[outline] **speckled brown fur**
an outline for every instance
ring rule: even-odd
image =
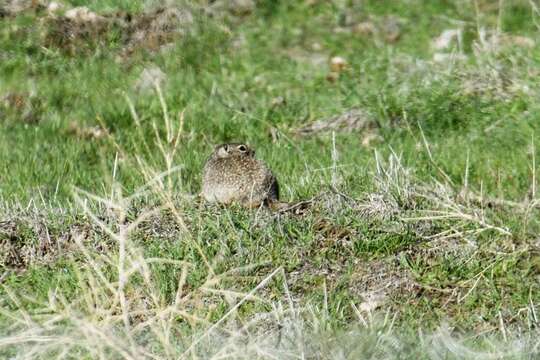
[[[263,204],[268,205],[278,201],[279,195],[278,183],[275,177],[263,161],[256,159],[254,150],[244,144],[233,143],[218,145],[205,164],[203,171],[202,188],[201,195],[206,201],[227,204],[235,202],[248,207],[257,207]]]

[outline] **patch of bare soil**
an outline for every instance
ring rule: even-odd
[[[41,19],[41,25],[44,30],[43,45],[47,48],[57,48],[69,54],[74,55],[83,53],[90,50],[97,44],[104,40],[111,29],[111,24],[109,20],[90,11],[86,8],[75,8],[67,12],[61,16],[46,16]]]
[[[84,7],[78,7],[66,11],[64,15],[51,14],[42,18],[42,24],[45,31],[44,44],[48,47],[55,47],[72,54],[82,53],[93,48],[96,44],[100,44],[115,36],[121,36],[121,54],[126,57],[139,49],[151,51],[158,51],[164,46],[171,43],[190,32],[194,26],[194,20],[191,10],[184,8],[161,8],[141,14],[132,14],[124,12],[111,13],[99,15]]]
[[[0,268],[5,270],[8,269],[23,270],[32,264],[48,264],[53,262],[59,257],[68,253],[76,247],[74,240],[75,236],[81,236],[87,238],[92,229],[91,225],[86,225],[81,223],[72,225],[64,231],[59,233],[48,226],[45,219],[37,217],[30,218],[21,218],[4,220],[0,222]]]
[[[132,16],[126,17],[125,25],[122,30],[124,46],[123,51],[123,55],[128,55],[138,49],[144,49],[152,51],[158,51],[165,45],[169,44],[193,30],[194,24],[194,18],[191,10],[179,8],[162,8],[134,17]]]
[[[195,12],[203,14],[208,17],[222,17],[227,15],[242,16],[251,14],[255,8],[255,3],[251,0],[213,1],[207,7],[184,6],[173,6],[157,8],[140,13],[114,12],[99,14],[83,6],[68,9],[64,4],[39,0],[8,0],[0,4],[0,17],[14,17],[22,13],[34,12],[37,16],[40,27],[39,33],[42,37],[42,45],[47,48],[55,48],[72,55],[93,52],[97,46],[120,40],[119,53],[122,59],[128,57],[136,51],[143,50],[155,52],[167,49],[169,45],[195,30]]]
[[[312,136],[321,133],[334,131],[337,132],[358,132],[363,131],[373,133],[378,128],[378,124],[373,115],[362,109],[352,109],[340,114],[329,118],[325,118],[305,125],[292,131],[299,136]]]
[[[349,283],[350,292],[358,297],[361,302],[359,306],[360,310],[369,311],[373,310],[383,305],[390,299],[400,297],[406,297],[408,298],[417,296],[421,290],[419,284],[415,281],[412,273],[404,268],[399,266],[395,257],[387,259],[366,262],[364,263],[358,262]]]
[[[459,196],[452,196],[448,189],[437,197],[429,200],[435,203],[426,203],[426,195],[437,191],[414,185],[403,178],[392,185],[383,179],[388,175],[394,182],[398,177],[391,167],[375,176],[382,182],[377,192],[365,194],[361,199],[355,199],[335,191],[321,194],[312,204],[309,214],[315,218],[313,233],[315,238],[309,247],[300,252],[301,264],[290,273],[291,289],[300,295],[308,289],[318,286],[324,280],[329,290],[343,285],[343,279],[350,277],[348,284],[350,294],[359,298],[359,311],[371,311],[383,305],[393,307],[397,302],[406,301],[416,302],[420,294],[435,299],[442,304],[454,304],[464,295],[463,284],[455,284],[439,289],[416,281],[416,277],[403,262],[422,263],[424,267],[436,266],[446,259],[450,258],[458,262],[465,262],[479,253],[478,245],[471,231],[477,231],[483,224],[473,223],[460,223],[461,219],[457,219],[455,224],[441,223],[436,217],[424,216],[416,216],[418,211],[425,213],[426,207],[437,206],[444,208],[444,203],[439,196],[444,196],[454,207],[461,206]],[[380,232],[399,235],[407,234],[414,240],[396,249],[393,254],[374,260],[364,260],[356,254],[353,244],[362,236],[354,225],[348,225],[343,220],[342,214],[352,220],[360,218],[376,233]],[[494,252],[501,251],[503,244],[499,241]],[[341,222],[335,222],[336,214],[340,214]],[[393,187],[399,185],[399,194]]]
[[[38,210],[27,210],[16,208],[7,216],[0,214],[0,267],[0,273],[7,270],[23,271],[32,265],[52,264],[60,258],[66,256],[70,256],[80,252],[79,241],[88,249],[98,252],[109,253],[115,246],[109,236],[97,225],[85,217],[67,213],[60,210],[46,213]],[[150,217],[140,224],[132,235],[138,239],[152,239],[152,241],[173,241],[177,239],[181,230],[171,214],[164,212]],[[118,225],[112,214],[103,213],[97,217],[113,229]]]

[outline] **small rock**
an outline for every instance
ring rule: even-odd
[[[341,72],[347,67],[347,62],[344,58],[337,56],[330,58],[330,67],[332,72],[340,73]]]

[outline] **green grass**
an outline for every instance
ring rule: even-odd
[[[293,2],[259,0],[253,13],[242,17],[222,14],[213,18],[194,11],[194,24],[168,51],[154,52],[142,47],[124,57],[122,29],[115,26],[101,35],[77,40],[70,49],[47,44],[46,34],[54,24],[38,22],[45,14],[29,12],[0,21],[0,100],[12,94],[32,95],[30,110],[33,121],[24,120],[24,110],[0,101],[0,197],[6,204],[0,214],[15,230],[0,228],[0,240],[22,254],[17,261],[5,254],[3,284],[17,294],[28,294],[17,305],[1,290],[3,309],[36,309],[57,290],[70,302],[84,293],[88,260],[74,243],[75,233],[83,232],[92,256],[109,256],[102,270],[114,283],[119,245],[104,233],[73,198],[75,188],[110,199],[113,183],[120,184],[123,194],[130,195],[150,180],[146,171],[167,171],[152,124],[157,124],[158,139],[166,136],[162,108],[156,92],[138,93],[133,87],[143,68],[158,66],[168,77],[162,90],[168,113],[176,127],[184,111],[184,125],[173,164],[181,168],[168,177],[172,185],[137,200],[126,209],[130,222],[170,194],[188,230],[187,236],[178,220],[165,209],[130,235],[130,243],[148,258],[165,258],[191,263],[186,286],[193,291],[204,284],[211,272],[203,258],[210,259],[217,274],[248,265],[254,267],[220,281],[218,288],[247,293],[275,268],[284,267],[292,296],[303,306],[327,307],[336,331],[346,329],[356,316],[352,304],[360,305],[364,293],[377,287],[377,280],[366,280],[382,266],[385,282],[405,283],[391,287],[382,308],[397,313],[397,326],[413,332],[419,327],[430,333],[443,321],[467,332],[500,332],[502,326],[533,330],[538,327],[540,259],[537,185],[538,139],[540,109],[537,82],[540,65],[539,29],[534,24],[528,1],[505,2],[503,11],[487,2],[459,5],[444,1]],[[230,141],[244,141],[256,147],[258,157],[266,161],[280,180],[283,200],[296,201],[326,193],[306,216],[277,216],[237,208],[215,209],[181,197],[199,192],[201,167],[214,145]],[[307,123],[348,111],[360,107],[376,118],[378,138],[365,147],[365,132],[336,132],[337,164],[333,163],[333,138],[328,132],[300,139],[293,130]],[[430,42],[448,28],[456,28],[456,20],[462,25],[465,61],[435,63]],[[164,303],[173,302],[182,272],[177,264],[151,264],[155,288]],[[476,51],[480,28],[495,30],[498,25],[507,38],[520,35],[537,41],[531,48],[506,42],[494,52]],[[93,2],[91,9],[103,14],[116,10],[130,11],[135,16],[148,8],[143,2]],[[215,323],[231,306],[225,297],[205,295],[210,307],[196,310]],[[282,281],[272,280],[260,296],[271,302],[284,300]],[[336,81],[328,81],[330,57],[343,56],[349,64]],[[242,320],[271,309],[269,302],[250,302],[240,306]],[[385,41],[385,26],[397,15],[400,35],[397,41]],[[112,230],[121,225],[100,205],[90,207]],[[354,32],[354,23],[370,21],[380,30],[371,35]],[[94,139],[76,133],[92,127],[104,127],[110,136]],[[140,119],[140,127],[131,115],[126,96],[132,100]],[[371,194],[382,196],[383,211],[370,198]],[[340,195],[328,190],[337,175]],[[135,276],[129,292],[146,282]],[[436,210],[452,217],[438,220]],[[71,6],[86,5],[81,1],[70,1]]]

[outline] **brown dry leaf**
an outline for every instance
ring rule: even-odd
[[[341,132],[348,132],[370,130],[374,129],[378,127],[377,123],[373,116],[367,111],[360,109],[352,109],[339,115],[320,120],[314,122],[293,130],[294,133],[299,136],[309,136],[318,133],[332,131]]]

